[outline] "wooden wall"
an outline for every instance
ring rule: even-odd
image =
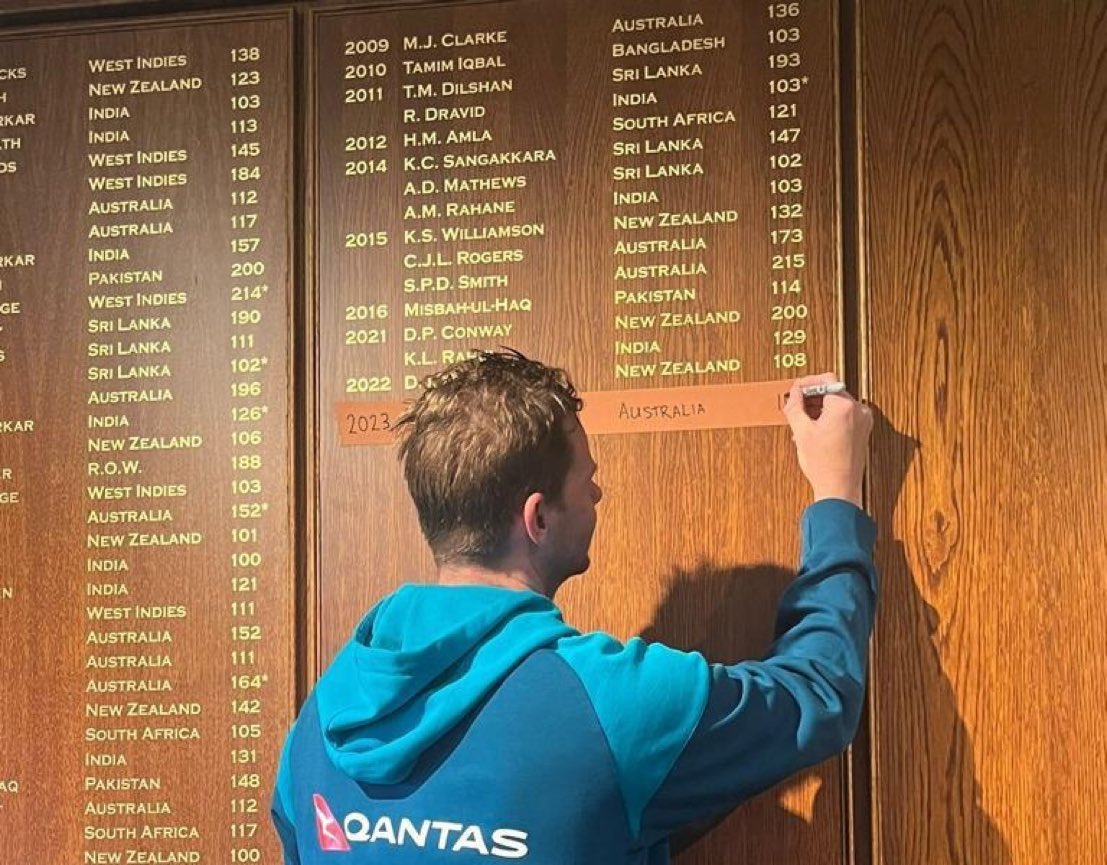
[[[1098,721],[1107,612],[1097,590],[1107,559],[1107,409],[1107,7],[1099,0],[979,3],[972,0],[865,0],[754,5],[668,0],[649,14],[705,15],[701,33],[730,40],[697,77],[647,87],[613,80],[611,20],[647,14],[631,0],[516,0],[495,4],[267,4],[17,0],[0,11],[0,25],[50,20],[49,32],[0,31],[0,67],[38,64],[40,80],[6,86],[16,103],[33,95],[44,118],[15,152],[15,183],[0,176],[0,254],[46,246],[37,268],[0,271],[0,321],[0,420],[36,418],[38,435],[0,434],[0,530],[15,552],[0,569],[0,833],[22,857],[76,858],[137,847],[125,828],[167,818],[87,816],[86,803],[128,798],[84,788],[86,779],[162,773],[171,790],[129,798],[193,802],[179,813],[202,837],[149,843],[223,861],[236,850],[277,862],[273,837],[242,838],[256,818],[195,808],[210,790],[232,810],[272,783],[272,757],[297,700],[369,605],[400,582],[425,578],[431,568],[389,447],[341,443],[339,420],[376,416],[409,395],[402,382],[470,343],[444,338],[437,317],[407,316],[405,279],[458,279],[456,266],[404,263],[421,248],[404,231],[430,229],[428,248],[447,256],[496,244],[450,241],[441,225],[542,224],[546,235],[513,243],[525,261],[467,268],[467,275],[504,277],[505,296],[533,298],[533,312],[495,318],[516,327],[511,344],[571,368],[584,391],[643,398],[656,387],[688,399],[755,399],[740,388],[806,370],[780,367],[782,333],[802,330],[808,369],[838,368],[877,409],[867,505],[881,526],[882,591],[867,719],[850,759],[832,760],[749,803],[678,860],[690,865],[792,862],[862,865],[1097,865],[1107,859],[1107,739]],[[130,413],[140,427],[193,421],[208,443],[197,458],[147,459],[152,471],[180,475],[194,492],[211,476],[223,491],[172,510],[210,537],[184,564],[152,551],[133,556],[138,573],[110,581],[187,612],[171,627],[176,671],[158,677],[203,706],[202,742],[143,748],[86,746],[83,731],[116,724],[88,717],[116,698],[86,695],[87,636],[124,628],[91,621],[83,591],[110,578],[89,573],[86,518],[109,508],[84,501],[90,436],[64,419],[87,420],[87,310],[56,286],[86,283],[87,207],[102,196],[87,187],[84,57],[128,52],[145,42],[166,56],[182,49],[214,93],[135,120],[128,129],[153,141],[172,132],[191,153],[189,197],[175,194],[178,243],[133,247],[189,287],[191,308],[173,314],[177,408]],[[757,656],[767,645],[774,602],[790,577],[804,492],[785,429],[729,421],[682,432],[655,426],[591,439],[605,493],[591,570],[560,597],[572,623],[699,649],[715,661]],[[447,195],[440,151],[403,119],[407,86],[438,80],[412,72],[374,100],[347,102],[345,41],[502,28],[513,33],[501,73],[516,89],[486,100],[487,120],[451,128],[487,129],[496,145],[471,141],[456,152],[548,147],[557,160],[524,168],[524,190]],[[741,324],[624,333],[619,313],[617,265],[704,261],[692,310],[740,310]],[[264,170],[261,232],[247,232],[219,178],[231,167],[230,53],[259,41],[266,108],[243,106],[266,124],[261,154],[238,154]],[[615,171],[652,161],[620,146],[673,135],[612,129],[612,118],[722,107],[741,119],[695,128],[703,149],[654,161],[700,162],[705,175],[623,184]],[[224,372],[253,351],[222,292],[233,262],[252,261],[226,241],[261,237],[273,293],[253,297],[274,366],[252,378]],[[735,223],[650,233],[620,218],[661,210],[738,210]],[[657,357],[740,358],[740,369],[663,378],[618,367]],[[509,199],[519,216],[418,222],[404,208]],[[661,236],[701,236],[705,249],[624,257],[617,243]],[[264,712],[256,756],[232,732],[256,687]],[[44,847],[31,816],[43,796],[58,795],[61,828]],[[256,683],[236,678],[253,622],[266,634]],[[771,85],[795,48],[807,80],[788,96]],[[265,395],[209,396],[204,385],[237,381],[262,381]],[[773,319],[780,291],[807,305],[803,325]],[[271,505],[258,537],[232,530],[251,527],[235,505]],[[802,38],[772,51],[770,29],[798,24]],[[236,428],[264,435],[263,468],[236,459],[258,451]],[[618,95],[650,90],[661,106],[617,106]],[[618,342],[658,340],[661,348],[621,358]],[[235,552],[265,554],[256,586]],[[662,200],[629,205],[614,192],[656,190]],[[385,159],[392,172],[350,172],[350,161]],[[124,25],[64,24],[123,11]],[[774,254],[803,252],[806,264],[775,267]],[[415,173],[396,169],[429,152],[436,161]],[[57,737],[25,737],[46,715]],[[371,393],[363,383],[383,376],[397,383]],[[407,325],[439,329],[409,342]],[[52,151],[34,137],[52,123]],[[384,135],[378,149],[348,141]],[[773,158],[800,155],[784,174]],[[200,618],[224,636],[208,642]]]
[[[875,863],[1098,864],[1107,854],[1107,822],[1103,821],[1107,743],[1099,718],[1107,618],[1101,586],[1107,555],[1103,515],[1107,499],[1107,416],[1101,396],[1107,381],[1107,8],[1101,2],[862,2],[858,4],[860,140],[866,388],[886,419],[874,440],[869,501],[885,532],[880,558],[885,590],[875,647],[871,754]]]

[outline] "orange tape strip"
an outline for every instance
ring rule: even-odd
[[[581,421],[588,434],[623,434],[781,425],[786,422],[781,412],[783,398],[791,384],[789,380],[739,384],[673,387],[667,388],[596,392],[584,395],[584,407],[581,413]]]
[[[342,446],[391,444],[394,439],[393,426],[402,413],[406,410],[408,403],[400,401],[388,401],[386,402],[343,402],[335,405],[335,414],[339,429],[339,439]]]
[[[593,392],[582,394],[584,405],[580,418],[587,433],[592,435],[660,432],[784,425],[785,420],[781,412],[783,397],[791,385],[791,379],[766,382]],[[340,444],[344,446],[388,444],[393,441],[392,427],[409,403],[401,401],[345,402],[336,404],[336,419],[339,426]]]

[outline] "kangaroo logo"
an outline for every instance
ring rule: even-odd
[[[318,841],[322,851],[343,851],[348,853],[351,849],[342,829],[323,796],[316,793],[313,797],[313,802]]]

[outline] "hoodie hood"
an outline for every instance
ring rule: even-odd
[[[564,623],[560,611],[545,597],[532,592],[481,586],[405,585],[377,605],[365,617],[316,686],[316,699],[327,752],[335,766],[364,784],[394,784],[405,780],[422,754],[461,721],[528,655],[578,632]]]

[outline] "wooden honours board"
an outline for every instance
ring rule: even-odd
[[[319,14],[314,42],[316,242],[322,401],[402,399],[414,391],[423,374],[480,346],[510,344],[570,365],[585,390],[616,391],[754,382],[788,377],[833,361],[836,313],[836,155],[832,10],[783,5],[776,16],[723,3],[612,4],[519,2],[386,12]],[[624,430],[657,428],[637,411]]]
[[[0,726],[0,860],[20,862],[279,862],[265,812],[278,744],[296,702],[366,608],[401,581],[426,579],[432,571],[384,429],[426,371],[476,346],[507,344],[570,368],[583,391],[604,493],[592,569],[558,596],[573,624],[702,649],[713,660],[754,656],[765,648],[774,603],[798,551],[794,519],[806,499],[785,430],[772,426],[781,384],[797,372],[837,367],[883,412],[872,442],[868,505],[881,527],[882,596],[867,717],[855,754],[857,790],[833,761],[746,806],[680,861],[1025,865],[1102,863],[1107,755],[1095,705],[1102,686],[1103,447],[1107,10],[1101,0],[982,4],[968,0],[756,3],[549,0],[366,2],[307,0],[200,17],[186,9],[248,5],[230,0],[7,0],[0,9]],[[69,23],[17,32],[28,20]]]
[[[330,660],[369,605],[403,582],[425,580],[433,573],[387,432],[423,375],[476,349],[506,345],[569,369],[586,398],[585,429],[610,433],[591,440],[605,491],[590,572],[558,596],[573,624],[703,649],[713,660],[738,660],[766,649],[775,602],[798,550],[795,521],[806,495],[783,429],[736,427],[778,418],[775,399],[795,374],[839,367],[839,305],[835,10],[832,4],[517,2],[321,12],[310,17],[313,280],[316,351],[319,669]],[[738,863],[785,849],[796,861],[837,862],[844,847],[841,768],[833,763],[749,807],[685,861]]]
[[[0,249],[0,533],[6,549],[0,572],[4,636],[0,699],[0,823],[6,862],[276,862],[267,811],[277,750],[295,700],[290,515],[290,17],[273,15],[127,24],[110,28],[17,34],[3,39]]]
[[[590,573],[559,596],[574,624],[703,650],[712,660],[736,660],[765,650],[775,602],[797,553],[795,518],[806,498],[776,404],[793,375],[839,366],[840,334],[835,8],[804,2],[745,9],[726,2],[625,4],[511,2],[397,10],[348,9],[304,14],[306,91],[295,99],[292,13],[170,17],[111,26],[16,32],[3,38],[0,174],[6,208],[0,235],[0,526],[16,552],[0,571],[5,630],[3,724],[25,747],[0,754],[0,822],[28,826],[45,796],[61,819],[49,837],[12,828],[13,856],[89,862],[276,861],[266,814],[278,746],[295,708],[297,659],[321,670],[371,603],[403,581],[428,579],[432,569],[384,429],[360,429],[394,415],[425,373],[475,348],[508,345],[568,368],[587,397],[586,418],[606,495]],[[733,863],[783,849],[810,862],[838,862],[843,845],[841,766],[833,762],[751,805],[686,860]],[[309,644],[297,641],[293,539],[292,336],[307,342],[309,427],[299,445],[309,454]],[[306,259],[306,314],[294,319],[293,273],[299,253]],[[295,130],[304,129],[304,173],[292,172]],[[299,183],[307,206],[293,213]]]

